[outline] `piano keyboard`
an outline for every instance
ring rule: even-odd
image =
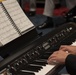
[[[25,68],[20,71],[25,73],[27,72],[30,73],[29,72],[33,74],[31,75],[45,75],[51,70],[57,66],[55,65],[50,65],[47,63],[47,59],[38,59],[40,60],[36,60],[29,64],[29,66],[31,66],[30,70],[29,68]],[[49,58],[49,55],[48,56]],[[33,68],[32,69],[32,67],[33,67]],[[29,75],[30,74],[28,74],[28,75]]]
[[[64,65],[51,65],[47,64],[47,60],[50,55],[55,51],[59,49],[57,48],[61,47],[59,46],[64,44],[67,45],[74,45],[75,47],[76,43],[76,40],[75,42],[76,36],[76,25],[72,23],[68,23],[70,24],[66,24],[57,29],[54,30],[54,31],[47,34],[36,40],[30,44],[26,47],[20,50],[18,50],[20,51],[16,53],[9,57],[4,60],[5,61],[0,62],[0,75],[4,75],[2,74],[6,72],[7,74],[8,75],[56,75],[58,72],[63,66]]]
[[[22,72],[29,72],[34,74],[32,75],[45,75],[56,66],[54,65],[48,65],[48,64],[44,66],[40,66],[43,67],[37,72],[32,71],[22,70]]]
[[[32,64],[30,64],[30,66],[40,67],[40,69],[36,70],[37,68],[35,68],[35,70],[32,71],[29,71],[29,70],[24,70],[25,69],[21,70],[21,72],[24,72],[24,73],[32,73],[32,75],[46,75],[51,70],[56,67],[57,65],[50,65],[46,63],[44,64],[44,61],[40,61],[39,59],[38,61],[42,62],[42,64],[40,65],[40,64],[37,64],[36,63],[34,64],[32,63]],[[71,44],[72,46],[76,46],[76,41]],[[36,71],[35,71],[36,70]]]

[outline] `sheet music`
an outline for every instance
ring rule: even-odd
[[[34,26],[24,13],[18,3],[17,0],[8,0],[1,2],[5,5],[4,6],[13,20],[16,25],[20,31],[21,32],[23,32],[31,28],[31,27],[35,27]]]
[[[1,42],[0,46],[3,45],[4,45],[9,42],[20,36],[16,30],[13,26],[11,22],[6,14],[6,13],[1,4],[0,5],[0,44]]]

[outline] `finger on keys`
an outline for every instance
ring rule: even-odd
[[[47,61],[48,63],[54,61],[52,60],[56,60],[54,59],[55,57],[55,53],[57,52],[54,52],[48,59]]]
[[[64,51],[68,51],[67,50],[66,48],[62,48],[58,50]]]
[[[67,48],[66,47],[67,45],[61,45],[59,49]]]
[[[47,63],[52,65],[57,64],[57,62],[55,58],[50,58],[52,59],[47,60]]]
[[[54,51],[56,52],[53,52],[52,56],[51,54],[50,57],[49,56],[48,60],[54,57],[55,57],[56,54],[58,54],[58,51]]]

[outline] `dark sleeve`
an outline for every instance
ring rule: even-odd
[[[76,75],[76,56],[71,54],[69,54],[66,59],[65,62],[66,68],[69,74],[74,75]]]

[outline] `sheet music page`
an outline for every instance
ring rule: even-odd
[[[20,31],[21,32],[27,31],[28,30],[32,27],[34,27],[34,25],[32,23],[27,17],[21,8],[17,1],[18,0],[8,0],[1,2],[5,5],[4,6],[13,20],[16,25]]]
[[[4,45],[9,42],[13,40],[18,37],[19,37],[19,35],[15,28],[13,26],[11,22],[6,14],[6,13],[1,4],[0,5],[0,44],[1,42],[0,47],[2,43],[2,45]]]

